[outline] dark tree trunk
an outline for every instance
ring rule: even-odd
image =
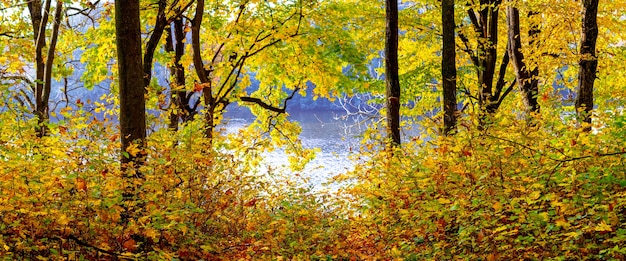
[[[457,74],[456,69],[455,29],[454,8],[454,0],[442,0],[442,31],[443,35],[442,60],[442,71],[444,123],[444,135],[448,135],[452,133],[456,126],[456,119],[457,115],[456,104],[456,78]]]
[[[478,45],[478,82],[480,91],[479,94],[479,102],[481,106],[489,114],[495,113],[497,109],[495,105],[496,100],[493,95],[493,82],[496,69],[498,34],[498,26],[499,6],[501,1],[485,0],[480,0],[482,9],[479,12],[478,22],[480,26],[476,27],[479,36]]]
[[[167,20],[165,12],[166,12],[167,2],[166,0],[159,0],[158,5],[157,16],[155,20],[155,24],[149,39],[146,44],[146,48],[144,56],[143,64],[144,78],[144,86],[149,87],[152,76],[152,69],[153,63],[154,53],[160,41],[163,34],[164,30],[167,25]]]
[[[388,135],[391,140],[393,146],[397,146],[401,144],[400,133],[400,92],[401,94],[398,72],[398,6],[396,0],[386,0],[386,30],[385,53],[385,70],[386,85],[387,107],[387,127]]]
[[[51,91],[51,86],[53,65],[55,56],[55,52],[58,36],[60,24],[62,19],[63,9],[63,2],[58,0],[56,8],[53,23],[53,28],[51,37],[50,41],[50,45],[48,49],[47,54],[44,72],[44,84],[41,96],[41,107],[37,109],[45,123],[49,117],[49,107],[48,103]],[[44,136],[47,128],[41,127],[42,132],[40,134]]]
[[[200,28],[203,17],[205,0],[197,0],[195,16],[192,21],[191,32],[193,55],[193,61],[195,70],[200,82],[203,86],[203,98],[206,111],[205,120],[204,134],[206,138],[211,139],[214,126],[214,117],[216,102],[212,92],[212,83],[210,79],[210,72],[204,68],[204,63],[202,59],[200,47]]]
[[[508,52],[504,52],[499,68],[498,74],[496,79],[496,68],[498,37],[498,18],[502,0],[480,0],[479,12],[474,11],[473,7],[467,10],[470,21],[478,37],[478,41],[476,50],[469,49],[470,42],[466,36],[459,33],[459,37],[466,47],[464,51],[469,54],[475,67],[477,68],[478,84],[478,102],[480,107],[479,118],[479,129],[485,129],[491,120],[491,116],[496,112],[503,101],[512,90],[516,81],[511,82],[507,88],[506,74],[506,69],[510,60]],[[509,45],[507,42],[507,50]]]
[[[527,117],[528,119],[532,119],[532,113],[539,113],[540,107],[537,100],[538,90],[538,70],[536,67],[532,70],[529,69],[524,59],[523,53],[521,51],[522,46],[519,19],[519,10],[512,6],[508,6],[507,11],[508,37],[508,53],[515,71],[516,77],[516,81],[522,93],[522,99],[526,107]],[[529,35],[531,39],[538,33],[538,28],[534,28],[529,31]]]
[[[598,34],[597,16],[599,0],[583,0],[583,12],[584,16],[582,24],[582,36],[580,46],[580,53],[581,57],[579,62],[578,89],[578,95],[575,102],[575,107],[578,113],[579,121],[587,123],[591,123],[591,112],[594,106],[593,97],[594,82],[596,78],[597,63],[596,48],[596,42]],[[592,128],[586,127],[587,132]]]
[[[178,126],[181,119],[183,123],[190,121],[196,113],[196,106],[192,107],[190,103],[191,93],[188,93],[185,89],[185,70],[180,61],[184,53],[185,47],[184,43],[185,37],[183,22],[182,18],[178,18],[174,20],[172,29],[167,31],[168,35],[167,34],[166,51],[174,53],[174,57],[173,64],[170,68],[170,73],[174,79],[170,89],[171,89],[170,98],[172,109],[170,112],[170,119],[169,128],[172,130],[178,130]],[[172,37],[172,31],[174,31],[173,36],[175,37]]]
[[[34,89],[35,97],[35,106],[34,111],[35,115],[38,119],[38,124],[36,128],[37,136],[40,137],[44,136],[46,131],[45,122],[47,116],[45,107],[47,107],[47,101],[45,103],[42,99],[44,88],[45,62],[43,56],[43,48],[45,45],[46,34],[45,36],[45,29],[48,22],[48,17],[51,1],[47,0],[42,11],[42,4],[41,0],[35,0],[28,2],[28,6],[31,18],[31,22],[33,27],[33,31],[35,44],[35,69],[36,77]]]
[[[133,143],[137,143],[142,150],[145,145],[146,130],[145,97],[144,74],[142,66],[141,34],[139,6],[139,0],[130,0],[122,1],[118,0],[115,2],[116,12],[116,36],[118,60],[120,103],[120,122],[122,149],[122,154],[121,161],[123,168],[132,161],[135,166],[142,165],[142,152],[134,156],[125,153],[127,148]]]

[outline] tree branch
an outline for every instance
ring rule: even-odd
[[[509,86],[502,94],[502,95],[498,100],[496,104],[496,108],[500,108],[499,107],[503,101],[507,96],[513,89],[516,83],[516,79],[514,79]]]
[[[481,32],[482,31],[482,27],[479,22],[476,15],[475,11],[471,8],[467,10],[468,15],[473,26],[475,31],[477,32]]]
[[[494,100],[500,100],[500,94],[501,94],[505,84],[505,79],[506,69],[509,63],[510,59],[509,53],[505,52],[502,58],[502,61],[500,66],[498,78],[496,83],[495,92],[496,92],[493,97],[496,99]],[[507,50],[509,47],[511,42],[507,42]]]
[[[150,37],[146,45],[146,50],[144,56],[143,62],[144,78],[144,86],[149,87],[152,76],[152,70],[154,53],[159,42],[162,36],[167,23],[165,12],[166,7],[167,3],[165,0],[159,0],[158,5],[157,17],[155,19],[155,24],[153,32]]]
[[[283,103],[283,107],[281,108],[276,107],[266,103],[260,99],[259,98],[249,97],[240,97],[240,100],[244,102],[250,102],[255,103],[263,108],[274,112],[281,113],[285,113],[286,111],[287,105],[287,101],[293,98],[296,92],[297,93],[298,92],[300,88],[296,87],[289,97],[286,98]]]
[[[91,248],[99,252],[114,256],[118,257],[121,254],[114,252],[110,251],[94,246],[85,242],[78,238],[73,235],[69,235],[68,238],[69,239],[74,241],[79,245],[86,247]]]
[[[29,86],[35,85],[33,84],[35,83],[26,77],[21,75],[9,75],[7,76],[0,76],[0,80],[11,80],[15,82],[20,81],[26,82]]]
[[[474,65],[475,66],[479,66],[479,62],[478,58],[474,52],[469,46],[469,40],[462,32],[458,31],[458,35],[464,45],[464,47],[462,50],[467,53],[470,57],[471,60]]]

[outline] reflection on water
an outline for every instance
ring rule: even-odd
[[[313,111],[290,114],[289,118],[299,123],[302,128],[300,138],[305,148],[319,148],[320,150],[315,159],[310,162],[300,174],[310,179],[310,185],[317,186],[327,181],[327,179],[341,173],[351,170],[355,164],[349,158],[350,154],[358,151],[363,133],[367,127],[365,124],[358,125],[359,119],[342,119],[341,112],[323,111]],[[226,122],[225,127],[227,132],[232,133],[252,122],[253,120],[249,114],[230,114],[225,116]],[[267,153],[264,161],[274,169],[289,172],[288,161],[286,156],[283,151],[279,150]]]

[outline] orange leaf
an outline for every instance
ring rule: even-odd
[[[496,202],[495,202],[492,206],[495,211],[500,211],[502,208],[502,204],[498,201]]]
[[[204,89],[204,85],[196,82],[195,84],[194,82],[194,87],[193,91],[196,92],[200,92]]]
[[[131,238],[127,240],[123,243],[124,250],[125,249],[130,252],[132,252],[136,250],[136,241]]]
[[[491,253],[487,256],[486,260],[489,261],[493,261],[498,260],[498,254],[496,253]]]
[[[87,187],[86,182],[83,178],[77,177],[75,183],[77,191],[78,190],[83,192],[87,190]]]

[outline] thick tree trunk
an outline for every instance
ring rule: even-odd
[[[122,1],[118,0],[115,2],[116,12],[116,36],[118,60],[120,103],[120,127],[121,131],[122,153],[121,162],[123,167],[132,161],[137,166],[142,163],[142,153],[134,155],[124,155],[128,147],[135,143],[139,145],[140,150],[145,146],[146,128],[144,75],[142,66],[141,33],[139,7],[139,0],[130,0]]]
[[[118,65],[120,112],[121,160],[121,167],[126,179],[124,190],[122,194],[124,202],[120,223],[124,225],[139,216],[144,206],[137,199],[138,190],[144,178],[139,168],[144,162],[145,155],[144,150],[146,143],[146,123],[144,73],[142,66],[142,53],[141,30],[139,6],[139,0],[115,0],[115,6],[116,40],[118,60]],[[131,236],[138,242],[142,242],[140,246],[145,249],[146,245],[143,236],[133,234]],[[137,145],[139,149],[131,152],[128,148],[133,145]]]
[[[444,135],[448,135],[452,133],[456,126],[457,115],[456,104],[456,78],[457,74],[456,69],[455,29],[454,8],[454,0],[442,0],[442,31],[443,35],[442,60],[442,74],[444,122]]]
[[[387,129],[388,135],[391,140],[393,146],[397,146],[401,144],[400,133],[400,89],[398,71],[398,6],[396,0],[386,0],[386,30],[385,53],[385,69],[387,105]]]
[[[522,93],[522,99],[525,105],[528,119],[531,119],[532,113],[539,113],[540,107],[537,100],[538,90],[538,70],[535,66],[534,70],[529,70],[528,66],[521,51],[521,37],[519,19],[519,10],[512,6],[507,6],[507,13],[508,35],[508,51],[516,76],[516,81]],[[534,34],[538,33],[537,29],[529,30],[529,36],[532,38]]]
[[[575,101],[575,106],[580,122],[591,123],[591,112],[594,106],[593,97],[594,82],[596,78],[597,63],[596,48],[596,42],[598,34],[597,16],[599,0],[583,0],[583,12],[584,16],[582,24],[582,36],[580,46],[580,53],[581,57],[579,62],[578,89],[578,95]],[[584,128],[589,132],[590,127]]]

